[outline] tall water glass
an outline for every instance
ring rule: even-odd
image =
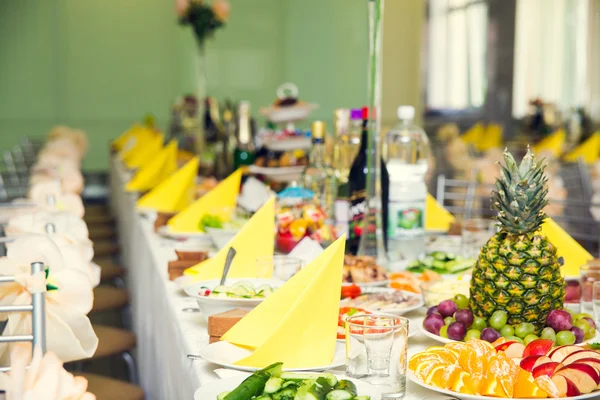
[[[593,314],[594,321],[596,324],[596,326],[600,326],[600,282],[594,282],[593,285],[593,296],[592,294]]]
[[[593,284],[600,281],[600,260],[595,259],[580,267],[581,296],[580,312],[591,314],[593,313],[593,306],[592,302],[593,296]]]
[[[345,326],[346,332],[346,374],[350,377],[364,381],[374,386],[377,391],[382,394],[382,399],[400,399],[404,397],[406,390],[407,345],[409,321],[405,318],[387,314],[360,314],[347,318]]]
[[[262,277],[268,276],[267,271],[273,271],[272,277],[283,281],[287,281],[303,267],[303,260],[298,258],[290,257],[283,255],[260,257],[256,259],[257,276]]]

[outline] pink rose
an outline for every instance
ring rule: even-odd
[[[230,11],[230,5],[227,0],[216,0],[213,4],[213,11],[217,19],[218,19],[222,22],[224,22],[228,19]]]

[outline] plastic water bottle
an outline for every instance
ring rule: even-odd
[[[394,128],[387,133],[384,148],[384,155],[390,179],[389,190],[388,237],[388,256],[390,260],[392,269],[401,269],[399,261],[415,259],[425,253],[425,209],[427,190],[425,179],[427,171],[430,152],[430,146],[428,138],[424,130],[413,124],[415,109],[411,106],[400,106],[397,111],[397,115],[400,121]]]

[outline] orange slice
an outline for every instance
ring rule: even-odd
[[[448,365],[440,360],[433,360],[426,363],[419,364],[414,371],[415,376],[416,376],[422,380],[425,381],[432,371],[437,368],[445,369]]]
[[[513,396],[516,398],[545,398],[549,395],[537,385],[532,376],[529,372],[519,368],[518,374],[514,388]]]
[[[484,396],[501,397],[508,397],[502,386],[500,382],[495,376],[491,375],[484,380],[479,390],[479,393]]]
[[[534,379],[534,381],[539,388],[544,391],[547,395],[551,397],[556,398],[560,397],[560,393],[556,385],[551,379],[551,378],[546,375],[542,375]]]
[[[409,361],[408,365],[409,369],[414,371],[417,367],[417,366],[421,364],[431,362],[429,361],[443,360],[435,353],[426,352],[422,352],[413,356]]]
[[[494,376],[501,384],[505,392],[509,397],[513,397],[514,387],[518,375],[519,367],[503,352],[499,352],[496,356],[491,359],[488,370],[488,376]]]

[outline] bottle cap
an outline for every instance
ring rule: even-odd
[[[366,120],[367,120],[370,118],[376,118],[376,114],[374,109],[372,115],[370,107],[366,106],[363,106],[361,110],[361,119]]]
[[[402,105],[398,107],[397,112],[397,117],[401,120],[413,120],[415,115],[415,109],[413,106],[407,105]]]
[[[247,101],[241,101],[238,106],[238,111],[241,115],[243,113],[250,114],[251,107],[249,102]]]
[[[314,121],[311,126],[312,136],[313,139],[324,139],[326,130],[326,126],[325,122],[321,121]]]
[[[360,109],[352,109],[350,112],[350,118],[353,120],[362,120],[362,110]]]

